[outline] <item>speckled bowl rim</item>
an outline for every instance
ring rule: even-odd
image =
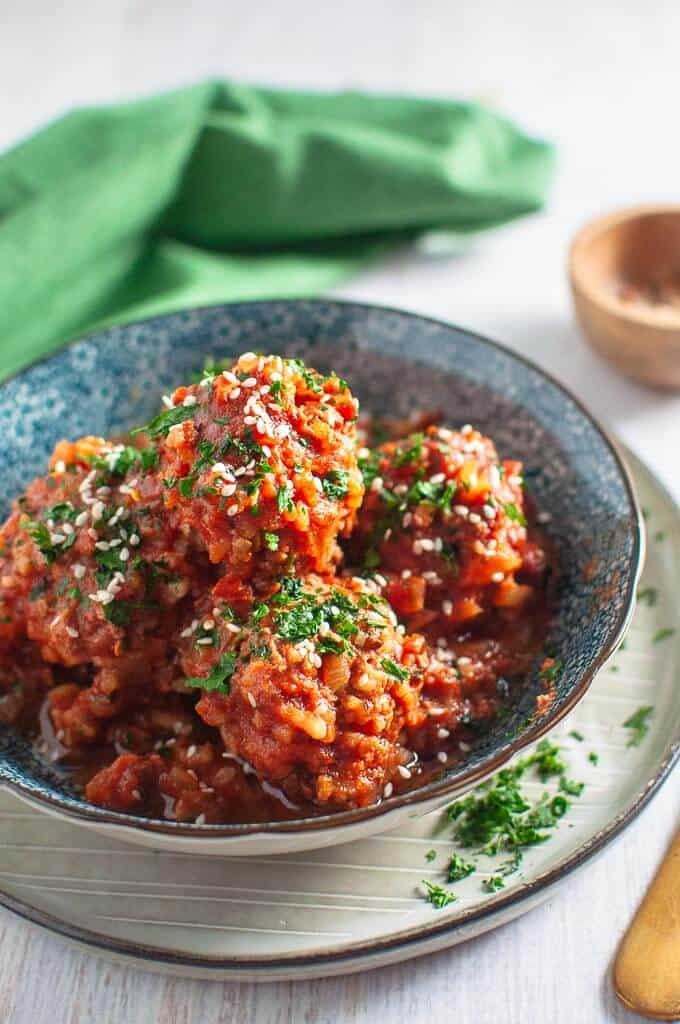
[[[220,825],[171,822],[110,811],[83,802],[78,808],[70,801],[31,787],[19,779],[7,776],[0,765],[0,783],[34,803],[42,804],[66,819],[98,825],[122,825],[121,838],[129,842],[129,829],[173,837],[203,837],[214,840],[249,836],[286,835],[333,830],[383,816],[395,810],[450,796],[479,783],[501,767],[517,753],[541,738],[563,720],[585,694],[597,673],[610,658],[622,640],[634,611],[636,590],[644,563],[645,537],[643,518],[630,473],[614,440],[577,397],[554,377],[529,359],[507,347],[480,334],[439,319],[392,307],[334,299],[319,299],[319,304],[363,313],[396,315],[420,323],[427,323],[458,332],[471,342],[491,347],[542,377],[566,396],[600,436],[611,454],[625,487],[631,513],[633,548],[628,586],[617,621],[608,631],[608,639],[598,657],[593,660],[561,704],[527,729],[515,740],[504,745],[470,768],[455,769],[445,778],[366,807],[314,817],[278,822]],[[114,326],[122,328],[159,324],[183,314],[261,308],[281,304],[314,306],[315,299],[278,299],[214,304],[180,310]],[[94,341],[111,329],[111,325],[71,340],[5,378],[0,385],[21,376],[34,366],[57,358],[63,350],[84,341]]]

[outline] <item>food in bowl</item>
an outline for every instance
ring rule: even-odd
[[[0,532],[0,721],[34,733],[42,752],[70,774],[90,802],[113,811],[201,824],[277,821],[367,806],[431,778],[464,755],[475,735],[513,699],[514,688],[539,656],[548,624],[555,563],[523,484],[520,462],[500,459],[492,441],[467,425],[456,431],[426,413],[418,423],[380,424],[391,435],[377,445],[375,423],[358,423],[358,404],[345,380],[318,373],[300,360],[246,353],[226,367],[207,369],[199,382],[177,388],[156,417],[123,441],[89,437],[58,443],[46,474],[26,488]],[[549,689],[552,667],[549,658],[543,671]]]

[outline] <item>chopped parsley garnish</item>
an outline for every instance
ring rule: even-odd
[[[275,533],[265,531],[263,535],[264,543],[266,548],[271,551],[277,551],[279,547],[279,536]]]
[[[525,848],[545,842],[571,804],[566,795],[579,796],[584,785],[567,779],[567,766],[560,754],[560,750],[545,739],[536,747],[535,751],[512,766],[497,773],[490,781],[479,786],[473,794],[458,801],[448,808],[447,817],[454,826],[453,837],[461,847],[475,850],[478,855],[494,856],[507,851],[512,857],[501,866],[500,873],[493,877],[505,877],[519,868]],[[533,768],[543,782],[552,777],[558,777],[561,792],[552,795],[547,791],[533,804],[522,791],[521,780],[528,770]]]
[[[368,490],[375,479],[379,474],[380,454],[375,451],[370,451],[366,456],[358,459],[358,465],[363,478],[364,487]]]
[[[348,492],[348,487],[349,473],[343,469],[331,470],[322,480],[322,484],[323,490],[327,497],[332,499],[339,500],[347,496]]]
[[[289,480],[286,484],[278,488],[277,495],[277,506],[280,513],[292,511],[293,507],[292,494],[292,485]]]
[[[266,603],[259,603],[254,607],[249,620],[251,625],[255,625],[268,615],[270,609]]]
[[[134,603],[118,600],[114,600],[103,606],[104,615],[108,621],[115,625],[121,626],[126,625],[130,622],[133,610],[136,606]]]
[[[426,890],[426,898],[429,903],[437,909],[442,909],[449,905],[457,900],[457,896],[452,892],[435,883],[424,880],[422,882]]]
[[[102,453],[92,456],[88,459],[89,463],[93,468],[110,476],[124,477],[133,466],[138,466],[145,471],[155,468],[159,460],[158,452],[153,448],[137,449],[131,446],[122,446],[111,451]]]
[[[410,677],[409,671],[405,668],[396,664],[391,658],[383,658],[381,661],[381,667],[387,674],[400,681],[403,682],[407,681]]]
[[[506,514],[510,520],[517,522],[522,526],[527,526],[527,521],[525,517],[518,507],[515,502],[505,503],[503,507]]]
[[[292,576],[282,577],[279,581],[279,591],[274,594],[271,599],[271,604],[280,605],[298,600],[302,595],[302,579]]]
[[[569,736],[571,737],[579,742],[583,742],[584,736],[579,730],[574,729],[570,731]]]
[[[457,882],[471,875],[475,870],[475,865],[471,862],[466,860],[455,852],[451,857],[447,869],[447,880],[450,882]]]
[[[630,731],[627,747],[635,747],[639,746],[648,733],[649,729],[648,721],[654,710],[653,706],[641,706],[627,719],[624,721],[623,726]]]
[[[657,630],[652,639],[652,642],[655,644],[659,643],[670,637],[675,634],[675,629],[666,627],[661,629]]]
[[[189,687],[227,694],[230,692],[230,683],[236,667],[236,653],[227,650],[220,658],[207,677],[189,677],[184,680],[185,685]]]
[[[338,654],[351,650],[351,640],[358,634],[360,626],[364,629],[374,626],[383,627],[383,623],[369,620],[369,616],[381,617],[381,612],[376,606],[383,602],[374,596],[361,594],[354,600],[338,589],[332,589],[328,596],[320,596],[303,591],[301,581],[293,577],[285,577],[280,580],[280,590],[270,599],[270,603],[278,609],[274,616],[273,628],[282,639],[295,643],[314,638],[319,652]],[[391,662],[397,672],[405,671]],[[325,626],[326,632],[320,635]]]
[[[555,682],[562,670],[562,666],[559,661],[552,659],[547,659],[546,661],[539,671],[539,678],[544,682],[551,683]]]
[[[487,892],[492,893],[504,888],[505,884],[503,878],[499,875],[495,875],[490,877],[483,882],[483,889]]]
[[[282,380],[273,380],[270,384],[270,393],[273,399],[280,404],[280,400],[282,389]]]
[[[53,564],[59,555],[68,550],[75,542],[77,535],[75,531],[63,536],[61,540],[54,540],[56,533],[52,533],[44,523],[32,520],[23,524],[23,528],[29,533],[41,553],[49,565]]]
[[[394,465],[399,468],[409,465],[417,461],[422,455],[424,436],[421,432],[412,436],[408,447],[402,447],[397,450],[394,460]]]
[[[425,855],[425,859],[427,862],[431,862],[436,859],[437,853],[435,849],[429,849]]]
[[[163,411],[153,418],[149,423],[142,427],[137,428],[131,432],[132,437],[143,432],[154,438],[161,436],[166,437],[169,431],[172,427],[192,418],[198,408],[194,405],[187,406],[179,405]]]
[[[658,597],[658,592],[655,587],[647,586],[638,589],[637,596],[638,603],[646,603],[650,608],[656,605]]]
[[[588,760],[595,766],[597,766],[599,762],[599,756],[596,752],[592,751],[588,755]]]
[[[310,371],[302,360],[293,358],[285,360],[289,365],[298,371],[309,390],[317,394],[321,393],[322,387],[320,382],[323,378],[315,371]]]
[[[71,502],[63,502],[55,505],[45,511],[44,516],[45,520],[52,520],[57,523],[75,520],[78,515],[78,510],[73,506]]]

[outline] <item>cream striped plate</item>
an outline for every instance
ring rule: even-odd
[[[680,633],[659,639],[659,631],[677,627],[680,520],[673,502],[638,460],[630,458],[642,504],[648,512],[648,555],[642,585],[658,592],[657,602],[640,601],[623,648],[600,673],[590,691],[558,733],[571,763],[571,775],[588,785],[550,841],[528,852],[522,870],[499,894],[484,894],[479,873],[456,885],[459,902],[438,912],[422,899],[421,880],[442,881],[437,865],[443,867],[452,848],[445,832],[437,831],[439,815],[424,817],[396,833],[315,852],[267,858],[220,858],[165,854],[116,843],[36,811],[7,793],[0,793],[0,903],[92,949],[123,960],[194,976],[259,980],[327,976],[391,963],[457,943],[505,922],[531,908],[629,823],[669,772],[680,751],[680,705],[674,694]],[[639,748],[627,748],[623,721],[642,704],[655,706],[649,733]],[[573,728],[585,735],[582,743],[568,736]],[[597,767],[587,759],[593,749],[600,755]],[[424,854],[436,849],[437,858],[428,864]]]

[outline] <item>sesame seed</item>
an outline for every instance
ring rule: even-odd
[[[242,382],[241,387],[246,388],[252,388],[257,385],[257,381],[255,377],[250,377]]]
[[[63,474],[66,470],[66,465],[64,460],[58,460],[55,465],[54,472],[58,474]]]
[[[188,747],[186,753],[189,758],[194,756],[195,754],[197,749],[196,745],[193,744]]]
[[[413,520],[413,516],[411,512],[406,512],[402,519],[402,525],[404,528],[408,528]]]
[[[98,520],[102,518],[105,508],[105,506],[103,502],[97,499],[92,506],[91,512],[93,520]]]
[[[102,551],[109,551],[110,547],[109,543],[105,541],[98,541],[94,544],[96,549]]]
[[[195,820],[195,824],[203,826],[206,822],[206,816],[203,812],[202,815],[201,813]]]
[[[140,802],[142,798],[139,790],[135,788],[132,792],[133,797]]]
[[[240,396],[241,392],[240,387],[234,387],[229,393],[229,399],[236,400]]]
[[[251,692],[248,692],[247,695],[248,702],[250,703],[251,707],[256,708],[257,704],[256,700],[254,696]]]
[[[412,775],[411,771],[404,765],[398,765],[398,771],[402,778],[407,779],[411,779]]]
[[[464,435],[471,433],[473,431],[473,427],[468,423],[467,423],[461,427],[460,433]]]
[[[97,495],[104,497],[110,496],[111,492],[111,488],[105,485],[101,485],[103,486],[98,487],[96,491]]]
[[[197,645],[212,645],[214,641],[212,637],[203,637],[196,641]]]
[[[448,760],[448,756],[446,752],[442,751],[441,751],[436,754],[437,759],[440,763],[444,763]]]
[[[83,578],[85,574],[86,570],[84,566],[79,563],[75,563],[72,567],[73,574],[75,578],[79,580]]]
[[[440,472],[430,477],[430,482],[434,484],[439,484],[444,482],[446,478],[446,473]]]
[[[227,623],[225,627],[228,632],[235,633],[240,633],[242,628],[233,623]]]
[[[50,540],[53,545],[61,544],[66,538],[63,533],[54,532],[50,534]]]
[[[449,600],[444,600],[441,605],[442,611],[446,616],[450,616],[453,611],[453,603]]]
[[[449,730],[444,727],[439,727],[437,730],[437,737],[441,739],[447,739],[450,735]]]
[[[493,582],[498,583],[502,582],[504,579],[504,573],[499,571],[492,574],[491,579]]]
[[[174,404],[170,396],[164,394],[162,397],[162,403],[166,409],[170,409],[174,407]]]
[[[227,511],[227,515],[229,516],[233,516],[237,514],[238,510],[238,506],[239,505],[235,504],[233,505],[228,507]]]
[[[182,403],[183,407],[194,407],[197,403],[197,399],[195,395],[187,395],[184,399]]]
[[[140,540],[139,536],[135,533],[130,535],[129,541],[130,545],[134,546],[138,546],[140,544]]]
[[[379,492],[383,487],[383,480],[380,476],[376,476],[373,480],[369,489],[373,492]]]
[[[462,741],[459,741],[458,745],[460,750],[464,752],[468,752],[472,749],[471,745]]]
[[[267,395],[270,391],[270,386],[268,385],[264,385],[259,388],[259,393],[262,397],[263,396]]]
[[[460,666],[466,666],[472,664],[472,658],[465,656],[461,656],[457,658],[457,664]]]
[[[482,509],[483,514],[486,518],[490,520],[495,518],[496,514],[496,510],[492,506],[485,504]]]
[[[252,416],[248,416],[244,417],[244,423],[248,425],[253,425],[257,422],[257,418],[256,417],[251,415]]]
[[[412,550],[414,554],[418,555],[422,554],[422,544],[421,540],[415,540],[412,546]]]
[[[454,513],[460,517],[467,518],[469,514],[469,510],[466,506],[462,505],[454,505],[453,508]]]
[[[69,523],[63,523],[61,528],[63,533],[69,536],[74,533],[74,527]]]
[[[191,636],[192,634],[192,630],[190,626],[185,628],[185,629],[181,631],[180,636],[182,638],[187,638]]]
[[[130,554],[128,547],[123,547],[119,553],[119,557],[122,562],[126,562],[129,560]]]
[[[391,797],[393,790],[393,784],[389,781],[384,788],[383,795],[385,799]]]
[[[403,579],[407,579],[411,577],[413,572],[409,569],[404,569],[401,573],[401,578]]]
[[[476,525],[482,521],[480,516],[476,513],[470,513],[468,518],[470,523]]]
[[[110,549],[114,549],[118,547],[122,544],[122,541],[118,538],[116,538],[110,541],[109,542],[109,547]]]
[[[82,527],[87,521],[89,514],[87,510],[83,510],[75,519],[75,527]]]

